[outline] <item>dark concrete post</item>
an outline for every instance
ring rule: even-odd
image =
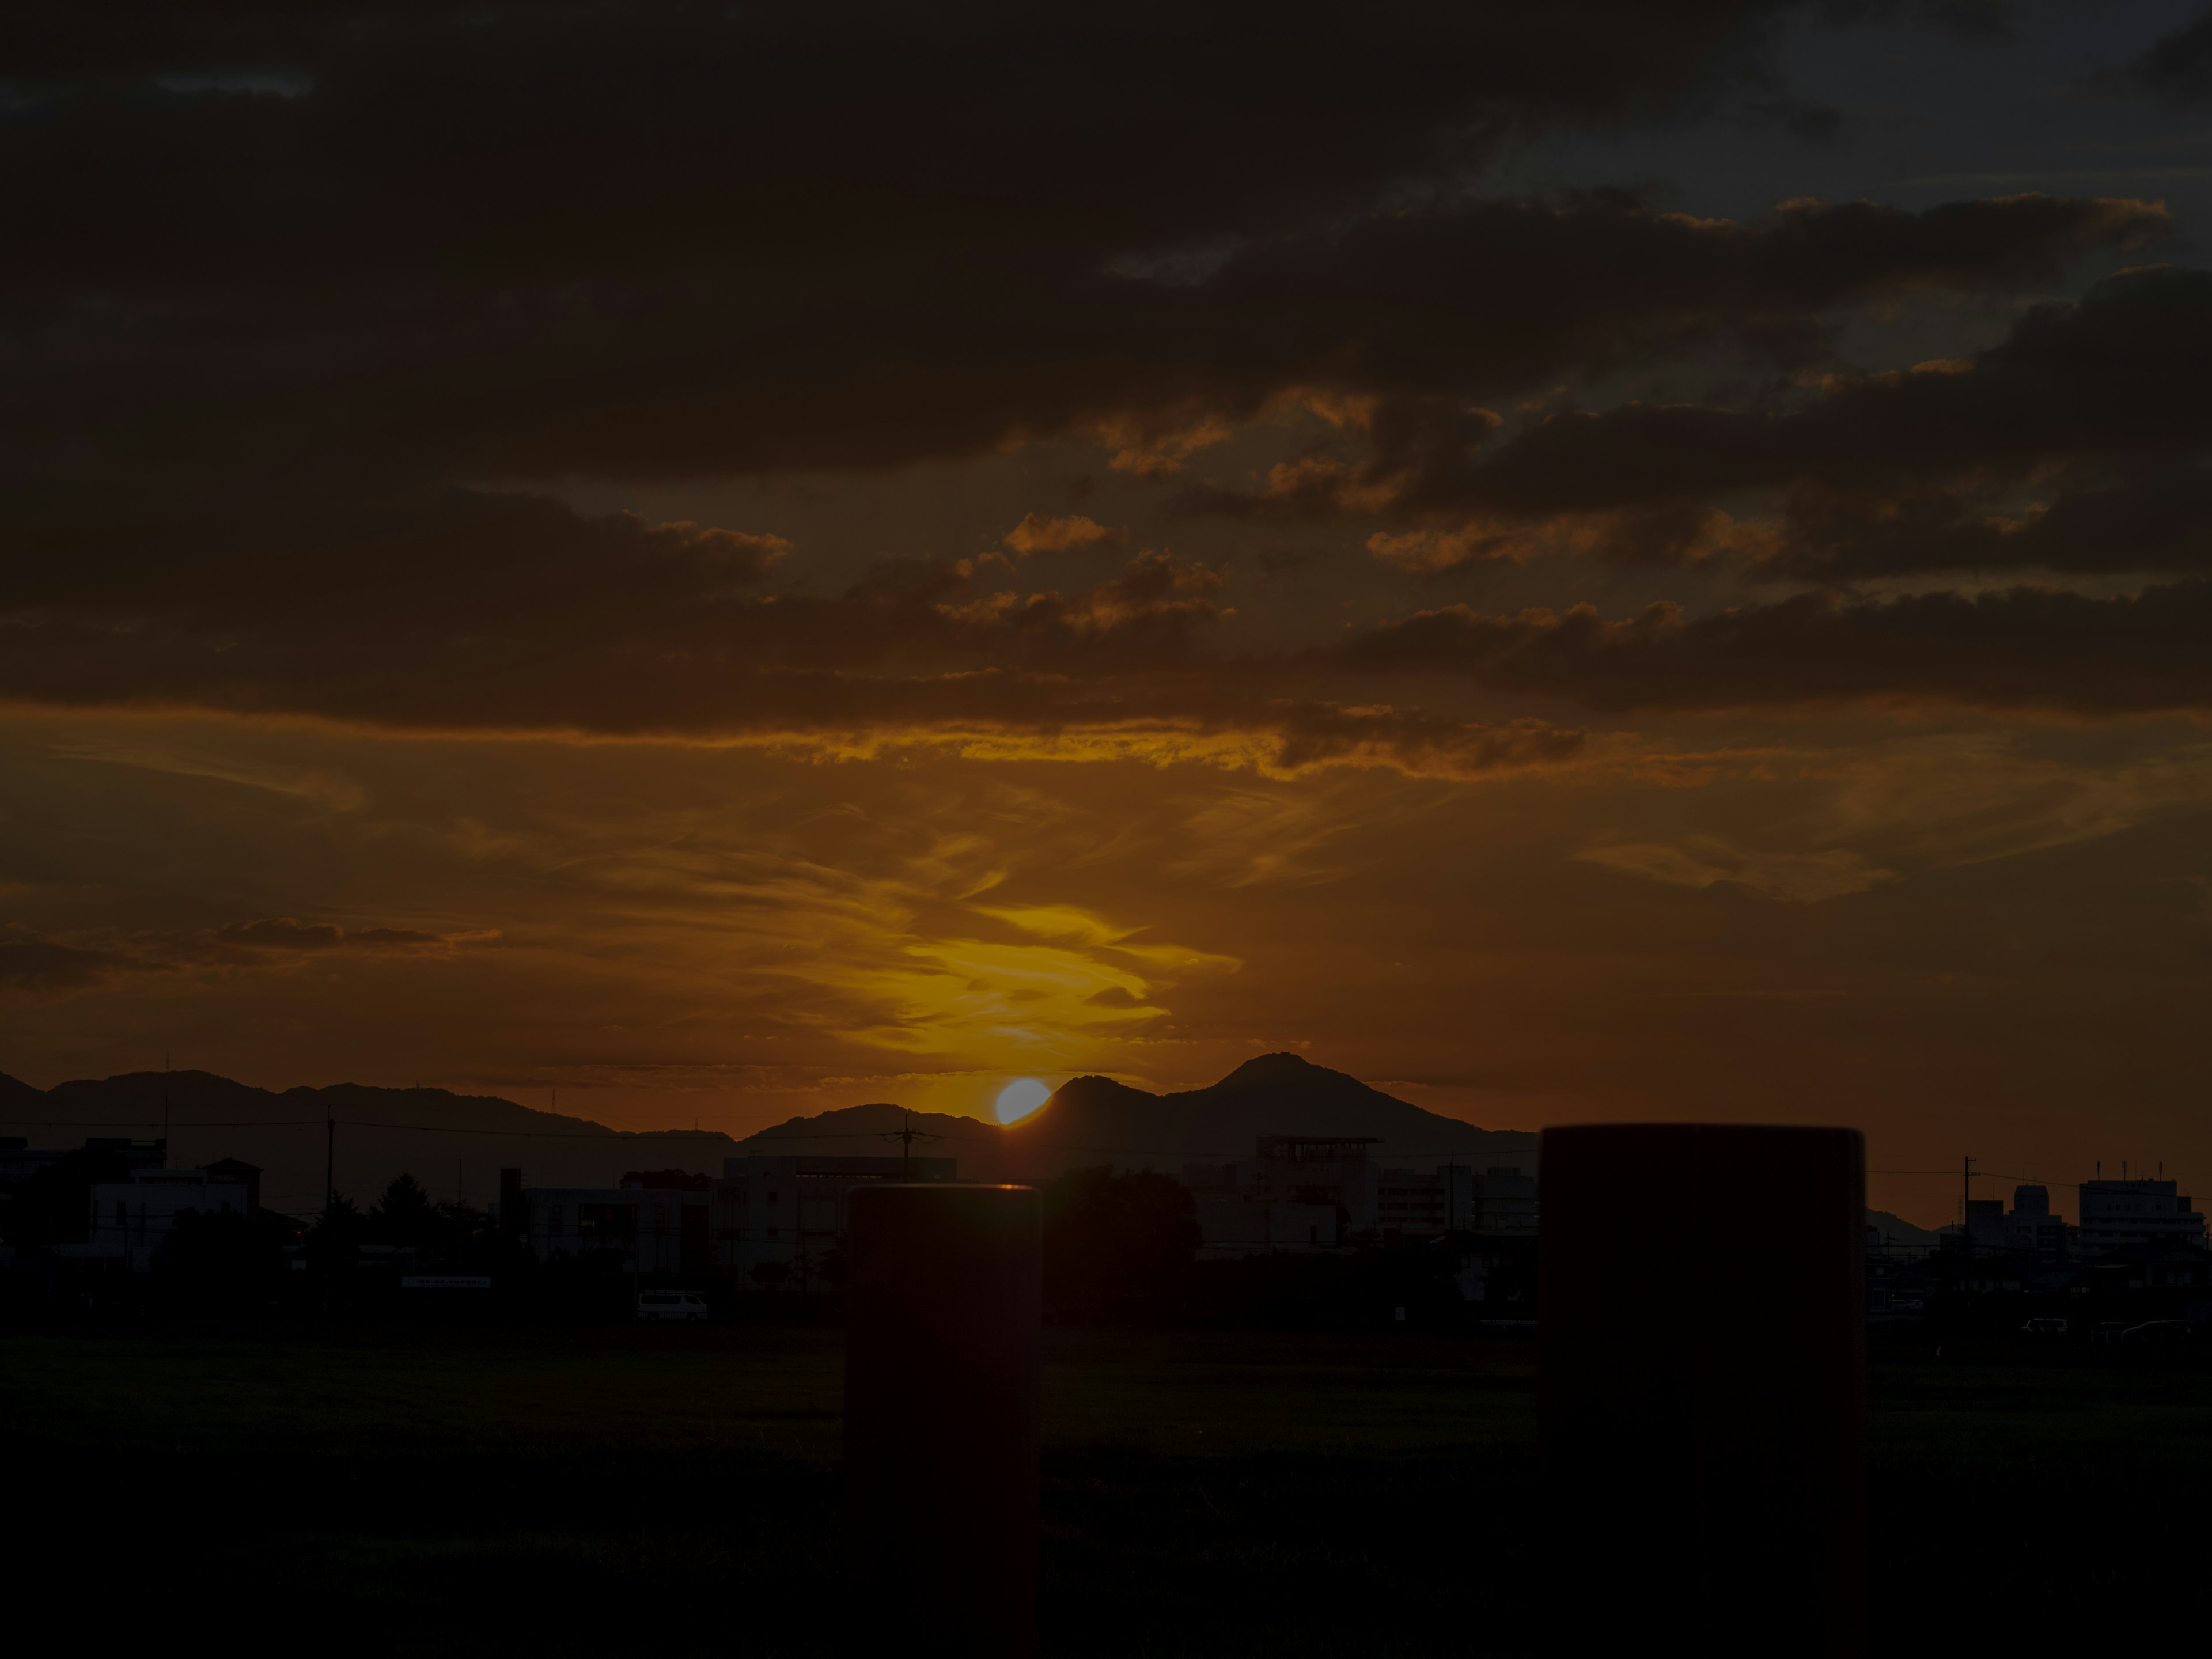
[[[890,1656],[913,1651],[957,1653],[973,1659],[1030,1659],[1035,1653],[1038,1534],[1039,1330],[1042,1284],[1039,1194],[1024,1187],[915,1183],[858,1188],[850,1198],[848,1271],[845,1462],[849,1538],[848,1653]]]
[[[1856,1659],[1864,1650],[1864,1153],[1856,1130],[1729,1125],[1617,1124],[1546,1129],[1540,1146],[1540,1390],[1552,1589],[1542,1625],[1551,1655],[1625,1655],[1681,1650],[1725,1658]]]

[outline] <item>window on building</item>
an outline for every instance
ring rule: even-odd
[[[125,1227],[126,1224],[127,1210],[127,1203],[124,1200],[117,1200],[115,1204],[115,1224],[118,1228]]]

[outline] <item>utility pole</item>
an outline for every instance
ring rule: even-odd
[[[169,1166],[169,1144],[171,1133],[171,1093],[169,1078],[171,1068],[171,1052],[164,1050],[164,1083],[162,1093],[163,1115],[161,1147],[163,1168]]]
[[[912,1114],[909,1109],[902,1109],[902,1126],[898,1134],[902,1145],[901,1179],[904,1181],[912,1179],[912,1160],[911,1154],[912,1142],[917,1132],[914,1128],[911,1122]]]
[[[325,1222],[328,1225],[334,1201],[335,1118],[326,1098],[326,1165]]]
[[[1962,1247],[1970,1255],[1972,1247],[1971,1231],[1971,1194],[1972,1165],[1974,1160],[1972,1157],[1962,1157],[1962,1205],[1960,1219]]]

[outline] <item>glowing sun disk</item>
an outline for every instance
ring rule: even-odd
[[[1033,1113],[1049,1098],[1050,1091],[1045,1084],[1034,1078],[1024,1078],[1009,1084],[998,1096],[995,1107],[996,1115],[1000,1124],[1011,1124]]]

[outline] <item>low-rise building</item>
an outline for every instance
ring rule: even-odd
[[[2203,1244],[2206,1236],[2204,1215],[2194,1210],[2192,1199],[2179,1193],[2178,1182],[2130,1179],[2117,1181],[2097,1180],[2082,1183],[2080,1191],[2079,1246],[2083,1254],[2093,1255],[2137,1244]]]
[[[180,1216],[185,1213],[252,1215],[256,1208],[259,1170],[236,1160],[226,1160],[208,1169],[178,1170],[149,1167],[133,1170],[130,1181],[93,1183],[88,1189],[88,1237],[84,1245],[61,1247],[67,1255],[120,1261],[131,1272],[148,1272]]]
[[[1215,1259],[1285,1252],[1303,1252],[1334,1249],[1339,1243],[1339,1211],[1335,1205],[1252,1200],[1233,1192],[1211,1191],[1194,1194],[1201,1237],[1198,1255]]]
[[[842,1249],[848,1234],[849,1194],[861,1185],[898,1181],[951,1181],[957,1178],[957,1159],[928,1158],[752,1156],[726,1159],[724,1177],[713,1184],[710,1216],[714,1264],[718,1269],[765,1289],[791,1284],[803,1288],[822,1273],[832,1252]]]
[[[1475,1207],[1474,1172],[1468,1165],[1443,1164],[1427,1171],[1402,1169],[1382,1169],[1377,1178],[1377,1224],[1384,1237],[1429,1237],[1473,1231]]]
[[[1374,1138],[1274,1135],[1258,1137],[1252,1159],[1184,1164],[1182,1179],[1196,1197],[1206,1251],[1234,1254],[1267,1249],[1330,1248],[1365,1239],[1401,1239],[1474,1232],[1533,1238],[1537,1230],[1537,1181],[1516,1166],[1493,1166],[1479,1174],[1471,1166],[1445,1163],[1425,1170],[1405,1168],[1377,1169],[1368,1158]],[[1319,1219],[1325,1210],[1334,1224]]]
[[[1482,1234],[1516,1237],[1534,1237],[1539,1226],[1539,1190],[1537,1178],[1516,1166],[1491,1166],[1472,1182],[1471,1230]]]
[[[611,1253],[623,1271],[653,1275],[702,1274],[712,1267],[709,1182],[703,1176],[680,1177],[685,1183],[634,1182],[612,1188],[509,1188],[503,1190],[501,1201],[521,1206],[520,1231],[540,1261],[562,1255],[576,1257]]]
[[[1381,1143],[1376,1137],[1272,1135],[1257,1138],[1255,1160],[1242,1168],[1244,1196],[1255,1202],[1333,1206],[1340,1212],[1340,1231],[1352,1236],[1372,1232],[1378,1227],[1378,1172],[1369,1159],[1367,1148]]]

